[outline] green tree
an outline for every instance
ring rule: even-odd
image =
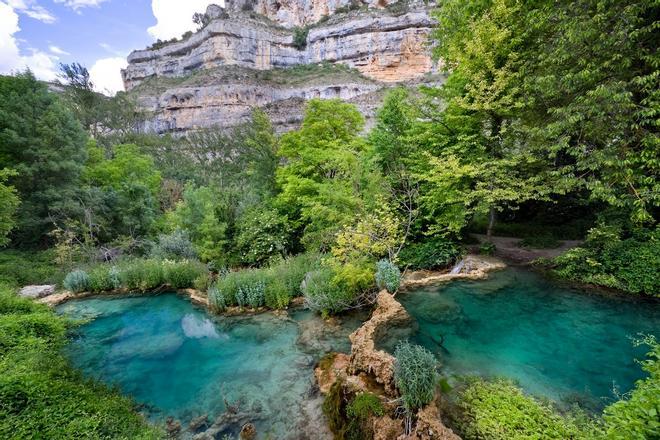
[[[17,227],[15,233],[15,242],[20,245],[30,245],[45,240],[52,227],[51,213],[58,211],[68,211],[74,206],[82,167],[86,160],[85,133],[70,112],[62,106],[55,94],[49,92],[45,84],[38,82],[30,71],[13,76],[0,76],[0,163],[17,171],[17,175],[9,178],[8,183],[15,187],[22,201],[17,213]]]
[[[312,250],[327,250],[334,239],[334,234],[344,226],[353,222],[357,213],[364,209],[365,204],[361,196],[371,190],[369,167],[363,157],[368,145],[358,136],[364,125],[364,119],[355,107],[337,100],[309,100],[302,126],[299,130],[285,134],[281,140],[279,153],[286,163],[277,170],[277,181],[281,190],[277,197],[276,205],[286,212],[294,227],[303,231],[302,241],[306,248]]]
[[[188,185],[185,190],[183,200],[177,205],[176,209],[168,213],[166,222],[172,231],[179,229],[188,232],[200,258],[204,261],[214,262],[219,265],[227,265],[231,259],[232,230],[235,222],[231,208],[231,201],[226,199],[211,188]]]
[[[64,90],[63,94],[64,100],[67,105],[72,111],[85,130],[88,130],[92,135],[97,136],[99,129],[99,122],[101,118],[102,106],[104,98],[98,93],[94,91],[94,87],[88,69],[80,64],[75,62],[70,64],[66,64],[60,63],[59,67],[60,71],[59,76],[64,83]]]
[[[424,157],[419,177],[425,185],[423,200],[428,220],[439,218],[431,232],[447,231],[458,232],[470,217],[479,214],[488,214],[487,236],[491,236],[497,212],[514,208],[527,200],[546,199],[553,192],[563,193],[568,189],[552,180],[544,159],[531,153],[525,144],[517,135],[520,113],[526,104],[519,85],[523,77],[522,68],[526,46],[527,25],[522,4],[505,0],[496,0],[492,2],[469,2],[461,0],[444,1],[435,15],[441,23],[434,32],[436,58],[441,58],[452,74],[443,90],[434,95],[446,100],[443,108],[438,109],[431,100],[427,106],[432,116],[420,125],[432,124],[433,157]]]
[[[526,54],[521,78],[521,89],[528,99],[523,129],[531,145],[545,153],[563,174],[585,186],[593,199],[600,200],[626,212],[638,224],[654,223],[653,213],[660,203],[660,136],[660,85],[658,43],[658,20],[660,5],[653,1],[634,0],[614,1],[579,0],[574,2],[543,2],[542,13],[530,8],[527,12],[530,32],[534,37]]]
[[[148,234],[159,211],[158,201],[161,179],[160,172],[156,169],[152,158],[140,152],[136,145],[119,145],[114,147],[113,157],[106,159],[104,150],[93,141],[89,142],[88,149],[88,161],[82,173],[83,186],[78,201],[80,208],[77,223],[86,238],[85,242],[92,244],[97,241],[107,241],[122,235],[136,238]]]
[[[0,246],[6,245],[9,241],[7,237],[15,225],[16,221],[15,217],[15,213],[20,203],[20,200],[17,195],[15,188],[6,184],[7,179],[16,173],[9,169],[0,169]]]

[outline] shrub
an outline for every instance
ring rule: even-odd
[[[56,255],[53,250],[34,252],[36,251],[2,250],[0,253],[0,283],[3,283],[19,287],[32,284],[61,284],[64,276],[64,272],[56,263]]]
[[[282,309],[288,306],[292,298],[291,290],[287,287],[286,283],[281,278],[273,277],[265,287],[265,303],[269,308],[276,309]]]
[[[394,293],[399,289],[401,282],[401,273],[398,267],[388,260],[383,259],[378,262],[375,276],[376,284],[379,289],[386,289],[389,293]]]
[[[217,312],[221,312],[225,310],[227,306],[227,301],[224,295],[223,295],[215,284],[208,287],[207,296],[209,300],[211,307]]]
[[[492,255],[494,254],[496,250],[496,246],[494,243],[490,242],[485,242],[480,245],[479,249],[479,253],[483,255]]]
[[[206,267],[202,264],[198,262],[190,261],[173,262],[168,260],[163,262],[164,276],[165,282],[171,286],[178,289],[189,288],[193,287],[197,279],[202,275],[207,273]]]
[[[212,281],[211,273],[207,270],[202,271],[202,273],[195,279],[193,283],[193,287],[197,290],[202,292],[206,292],[210,286]]]
[[[301,285],[306,273],[318,266],[318,256],[313,254],[302,254],[295,257],[285,259],[267,268],[243,270],[229,273],[219,278],[216,284],[218,295],[221,295],[226,305],[232,305],[258,307],[265,305],[271,308],[282,308],[287,307],[292,297],[301,296]]]
[[[236,248],[242,263],[252,266],[259,266],[278,256],[283,256],[289,243],[287,217],[280,215],[275,209],[259,208],[247,211],[241,218],[239,224],[239,231],[236,241]]]
[[[621,239],[622,232],[614,228],[602,226],[590,230],[587,239],[582,247],[574,248],[553,260],[554,273],[562,278],[619,289],[631,293],[639,293],[660,296],[660,279],[657,275],[660,271],[660,232],[644,230],[637,231],[626,239]]]
[[[408,245],[400,252],[399,257],[402,265],[414,270],[445,268],[454,264],[461,255],[461,249],[454,243],[448,240],[440,238],[434,238],[434,239],[419,243],[412,243]]]
[[[312,253],[305,253],[292,257],[290,257],[277,264],[270,267],[270,279],[280,279],[284,284],[291,297],[297,297],[303,294],[301,289],[302,283],[305,278],[306,274],[314,270],[319,267],[320,261],[319,255]]]
[[[352,400],[346,407],[346,415],[348,419],[347,436],[348,439],[366,439],[374,437],[373,426],[369,423],[372,416],[377,416],[379,417],[384,415],[384,407],[379,397],[369,392],[365,392],[355,396]]]
[[[168,235],[160,235],[157,243],[153,248],[151,252],[151,256],[159,259],[182,260],[193,260],[198,258],[197,253],[187,231],[178,229]]]
[[[323,267],[309,273],[304,282],[304,286],[303,291],[305,299],[305,305],[310,309],[321,314],[325,317],[331,314],[340,312],[347,309],[353,305],[356,298],[352,293],[338,286],[335,282],[335,274],[331,268]]]
[[[649,376],[636,382],[635,387],[627,397],[606,407],[604,411],[605,433],[605,438],[612,439],[626,439],[637,440],[660,438],[660,424],[659,420],[660,408],[660,363],[660,345],[654,336],[646,336],[639,340],[635,341],[636,345],[647,345],[651,348],[647,355],[647,359],[641,362],[642,368]]]
[[[89,290],[93,292],[99,292],[112,290],[120,288],[121,284],[119,277],[119,271],[115,266],[99,265],[89,271]]]
[[[436,386],[439,381],[439,375],[437,371],[437,363],[433,354],[427,350],[420,346],[404,341],[397,346],[395,352],[395,369],[394,374],[395,382],[401,394],[406,410],[410,413],[424,406],[432,401],[434,397]]]
[[[293,29],[293,46],[300,51],[305,49],[307,45],[307,39],[309,31],[309,27],[297,27]]]
[[[364,259],[349,261],[343,264],[337,264],[331,260],[330,265],[334,273],[333,282],[336,286],[357,300],[361,295],[374,289],[375,287],[375,273],[373,260]]]
[[[579,426],[577,420],[570,417],[562,417],[553,408],[526,395],[510,381],[500,380],[490,382],[480,379],[471,379],[466,389],[459,393],[459,401],[458,405],[460,414],[456,422],[462,438],[486,438],[494,440],[502,440],[530,438],[550,439],[591,438],[583,434],[587,427],[583,428]]]
[[[241,296],[245,297],[246,304],[253,308],[257,308],[264,305],[265,291],[265,283],[262,281],[258,281],[252,284],[248,284],[238,287],[242,292]]]
[[[67,274],[63,282],[64,287],[68,290],[76,293],[83,292],[89,290],[90,286],[90,278],[86,271],[80,270],[75,270]]]
[[[123,286],[129,289],[134,290],[145,291],[157,288],[165,284],[165,279],[162,264],[159,260],[143,260],[135,259],[122,266],[120,273],[120,278]]]

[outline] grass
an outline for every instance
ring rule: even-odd
[[[61,353],[70,324],[63,318],[58,316],[47,307],[19,297],[6,285],[0,285],[0,438],[7,439],[71,439],[78,438],[111,439],[151,439],[164,438],[159,428],[151,426],[137,413],[134,402],[100,383],[83,378],[79,372],[73,369]]]
[[[63,270],[55,264],[55,254],[53,250],[39,251],[3,250],[0,253],[0,282],[11,286],[18,287],[34,284],[56,284],[60,286],[65,274]]]

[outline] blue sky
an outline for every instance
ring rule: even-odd
[[[192,15],[195,11],[203,11],[210,2],[205,0],[0,0],[0,73],[5,74],[29,68],[41,79],[52,80],[56,77],[58,63],[79,62],[89,68],[93,81],[100,92],[112,93],[122,88],[119,70],[126,65],[125,57],[133,50],[143,48],[157,39],[168,39],[180,35],[188,30],[193,30]]]

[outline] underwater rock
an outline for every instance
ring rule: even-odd
[[[190,422],[189,425],[189,430],[193,432],[199,431],[199,430],[208,426],[208,414],[205,414],[198,417],[193,418]]]
[[[182,427],[180,422],[172,417],[168,417],[166,421],[166,431],[169,438],[176,438],[181,432]]]
[[[349,336],[352,345],[350,361],[349,374],[356,375],[363,372],[369,375],[379,384],[383,385],[386,393],[392,396],[396,395],[396,389],[394,381],[394,357],[390,354],[375,348],[375,341],[385,335],[389,326],[399,326],[410,322],[411,318],[401,304],[394,299],[387,291],[383,290],[377,295],[377,307],[374,311],[371,318],[361,327]]]
[[[188,313],[182,318],[181,323],[182,329],[186,337],[195,339],[204,338],[219,338],[220,336],[217,331],[215,324],[207,318],[200,317],[196,316],[191,313]]]
[[[239,436],[239,440],[253,440],[256,436],[256,430],[255,426],[251,423],[247,423],[242,426]]]

